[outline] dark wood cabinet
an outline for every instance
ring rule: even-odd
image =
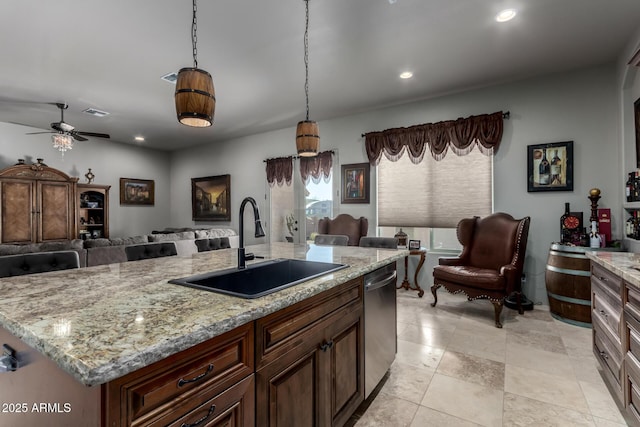
[[[226,425],[224,420],[235,420],[231,425],[242,426],[254,426],[253,337],[253,323],[249,323],[196,346],[117,379],[106,384],[107,426],[157,426],[193,424],[201,420],[199,426]]]
[[[257,350],[256,361],[256,424],[262,426],[342,426],[364,399],[363,307],[361,278],[256,321]]]
[[[75,205],[76,187],[78,178],[71,177],[60,171],[46,166],[40,162],[32,165],[20,164],[3,169],[0,173],[0,243],[31,243],[61,241],[76,238],[76,212]]]
[[[78,184],[77,186],[78,238],[86,239],[97,238],[109,238],[109,192],[110,186],[106,185],[84,184]]]

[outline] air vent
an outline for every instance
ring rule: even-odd
[[[88,108],[84,110],[83,111],[83,112],[97,117],[103,117],[109,114],[109,113],[104,111],[98,110],[94,108]]]
[[[161,77],[161,79],[173,84],[176,84],[178,74],[174,72],[172,72]]]

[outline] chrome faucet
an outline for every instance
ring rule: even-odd
[[[258,207],[255,200],[251,197],[247,197],[243,199],[240,207],[239,230],[238,266],[238,269],[242,269],[246,268],[246,260],[253,260],[256,256],[252,253],[245,253],[244,242],[244,234],[243,230],[244,226],[243,222],[244,210],[246,204],[251,202],[253,209],[255,224],[255,236],[256,238],[265,236],[261,223]]]

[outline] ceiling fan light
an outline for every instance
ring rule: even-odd
[[[212,78],[208,72],[198,68],[190,67],[180,69],[176,82],[175,103],[178,121],[185,125],[195,127],[207,127],[212,125],[215,108],[215,93]]]
[[[306,121],[301,121],[297,124],[296,139],[296,144],[298,155],[304,157],[312,157],[318,155],[320,137],[318,123],[315,121],[304,120]]]
[[[53,147],[57,149],[63,153],[73,148],[73,138],[69,135],[61,133],[56,133],[51,136]]]

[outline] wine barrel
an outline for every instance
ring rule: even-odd
[[[591,303],[590,262],[585,253],[591,249],[586,247],[567,246],[559,244],[552,244],[549,251],[545,277],[550,312],[553,317],[564,322],[585,327],[591,327]]]

